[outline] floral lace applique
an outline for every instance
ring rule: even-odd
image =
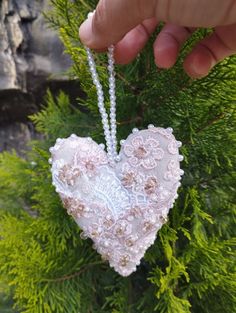
[[[131,234],[132,230],[132,226],[128,221],[124,220],[120,220],[115,224],[113,232],[115,236],[120,237],[126,236],[130,234]]]
[[[93,224],[88,225],[88,227],[84,228],[83,235],[84,238],[90,238],[95,240],[95,244],[96,242],[96,240],[100,239],[103,232],[103,226],[96,223],[91,223]]]
[[[169,153],[173,155],[177,154],[178,152],[178,145],[176,140],[175,139],[173,140],[169,143],[167,148]]]
[[[144,184],[144,192],[148,195],[150,195],[155,193],[157,188],[158,188],[159,184],[156,177],[149,176],[146,180]]]
[[[163,149],[159,148],[159,142],[156,140],[152,138],[142,139],[144,138],[140,136],[136,136],[138,137],[133,138],[131,144],[129,145],[125,145],[124,148],[124,152],[129,159],[128,160],[131,166],[142,166],[147,169],[152,169],[156,167],[157,165],[157,161],[161,160],[164,156],[164,152]]]
[[[155,222],[151,219],[146,219],[148,220],[144,220],[142,226],[142,230],[145,234],[150,232],[155,231]]]
[[[147,130],[153,133],[158,133],[165,137],[165,138],[170,139],[174,138],[174,135],[173,137],[172,132],[170,128],[168,130],[168,128],[166,129],[158,127],[152,127],[154,128],[150,128]]]
[[[134,234],[130,236],[126,239],[125,240],[125,246],[129,248],[133,247],[135,243],[138,239],[138,235],[136,234]]]
[[[135,192],[140,190],[140,187],[145,178],[144,175],[143,175],[136,170],[136,168],[131,167],[128,163],[124,163],[124,165],[123,165],[120,177],[121,182],[124,187],[128,189],[130,188],[131,189]]]
[[[78,167],[74,167],[70,164],[66,164],[61,168],[60,168],[58,176],[61,181],[66,184],[70,186],[74,186],[77,178],[81,176],[82,172],[80,168]]]
[[[89,213],[91,213],[90,209],[87,207],[86,207],[84,203],[79,199],[68,197],[63,199],[63,204],[64,206],[67,210],[68,214],[72,216],[76,219],[82,217],[88,218],[89,217]]]
[[[90,144],[84,144],[82,148],[75,153],[74,160],[74,164],[77,165],[79,164],[82,168],[83,173],[85,173],[89,176],[94,176],[97,172],[98,167],[102,165],[108,164],[107,156],[104,150],[100,147],[96,145]]]
[[[105,216],[106,217],[100,220],[102,225],[104,225],[105,228],[109,229],[115,224],[115,220],[113,216],[110,214],[108,214]]]
[[[168,164],[167,168],[167,172],[165,173],[164,178],[168,181],[172,180],[176,180],[177,181],[181,179],[181,175],[182,171],[180,169],[178,162],[174,161],[176,160],[171,160]]]

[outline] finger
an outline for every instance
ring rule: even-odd
[[[236,24],[232,25],[219,27],[215,28],[215,32],[213,34],[199,42],[192,51],[187,57],[184,62],[184,68],[188,75],[194,78],[200,78],[206,76],[212,68],[216,64],[223,59],[236,53]]]
[[[137,55],[144,47],[152,33],[153,33],[157,26],[157,22],[156,18],[152,18],[144,21],[129,32],[115,47],[115,59],[116,63],[121,64],[126,64],[132,61]]]
[[[169,22],[173,24],[191,27],[202,27],[206,28],[210,27],[214,27],[218,25],[228,25],[232,24],[236,22],[236,0],[212,0],[208,1],[204,0],[193,0],[189,1],[183,0],[156,0],[155,15],[160,21]]]
[[[181,47],[184,43],[191,35],[195,28],[187,28],[171,24],[166,24],[161,31],[157,37],[156,41],[154,43],[154,53],[156,65],[161,68],[169,68],[174,65],[176,61]]]
[[[100,0],[96,9],[95,14],[86,20],[81,26],[79,32],[80,38],[83,43],[91,48],[98,49],[105,48],[112,44],[115,44],[123,38],[127,33],[138,25],[144,20],[153,17],[154,15],[155,0],[149,0],[147,5],[146,1],[128,0]]]

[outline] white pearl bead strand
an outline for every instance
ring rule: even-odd
[[[98,74],[96,68],[95,62],[91,51],[87,46],[86,49],[89,67],[92,77],[92,79],[97,91],[98,101],[98,105],[99,111],[101,115],[106,144],[108,157],[111,162],[116,162],[118,154],[117,153],[117,140],[116,135],[117,131],[116,124],[116,106],[115,83],[114,58],[114,46],[110,46],[108,49],[108,62],[109,84],[110,106],[110,114],[109,118],[104,105],[104,94],[102,86],[99,80]],[[110,117],[110,122],[108,121]]]

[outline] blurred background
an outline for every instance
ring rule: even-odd
[[[36,112],[43,103],[43,98],[48,88],[56,95],[59,89],[65,91],[70,96],[72,102],[78,94],[78,85],[66,75],[66,71],[71,65],[71,61],[69,55],[64,53],[64,48],[56,32],[49,28],[42,13],[44,11],[50,11],[49,0],[1,0],[0,3],[0,151],[15,149],[21,154],[26,147],[26,143],[37,136],[34,131],[33,125],[27,118],[28,115]]]

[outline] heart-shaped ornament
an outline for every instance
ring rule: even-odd
[[[52,168],[53,183],[63,202],[64,206],[82,230],[82,238],[92,238],[96,249],[121,276],[127,276],[133,272],[148,248],[154,243],[157,232],[167,220],[167,215],[177,196],[177,190],[180,185],[180,180],[183,173],[179,163],[183,158],[179,153],[180,142],[173,136],[171,128],[163,129],[150,125],[148,129],[139,131],[135,128],[126,140],[121,142],[121,148],[119,159],[115,164],[111,164],[104,149],[104,145],[99,145],[90,138],[83,138],[72,135],[66,139],[58,139],[54,147],[50,148]]]

